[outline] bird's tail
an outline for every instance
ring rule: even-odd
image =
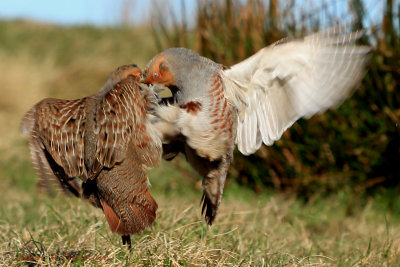
[[[156,218],[156,211],[158,207],[155,201],[148,191],[148,187],[147,176],[144,170],[138,166],[132,166],[131,162],[124,161],[122,164],[116,165],[111,169],[103,170],[97,178],[98,193],[101,205],[106,218],[112,232],[122,235],[129,235],[141,232],[153,223]]]

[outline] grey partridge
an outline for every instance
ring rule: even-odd
[[[58,181],[63,188],[77,196],[89,200],[93,205],[102,209],[112,231],[121,235],[124,244],[127,243],[131,248],[130,235],[140,232],[153,223],[156,217],[157,204],[148,191],[149,184],[145,168],[150,168],[158,165],[161,158],[161,142],[160,137],[150,122],[151,114],[157,105],[158,99],[154,92],[148,86],[138,83],[142,71],[135,65],[125,65],[116,69],[110,76],[103,88],[96,94],[76,100],[45,99],[36,104],[28,111],[23,119],[21,127],[22,133],[29,134],[30,149],[33,162],[40,177],[46,183],[51,180]],[[75,177],[79,177],[83,181],[81,186]]]
[[[185,48],[170,48],[155,56],[148,64],[143,73],[143,81],[147,84],[161,84],[169,87],[173,95],[165,106],[160,107],[160,116],[170,129],[163,138],[163,157],[170,160],[180,152],[184,154],[187,160],[203,177],[203,202],[202,211],[205,215],[206,222],[211,225],[216,215],[220,204],[227,172],[233,158],[233,151],[236,144],[241,153],[248,155],[258,150],[262,144],[271,145],[280,138],[284,131],[300,118],[308,118],[329,108],[337,106],[349,96],[357,86],[365,73],[364,68],[368,58],[369,47],[355,45],[355,41],[360,38],[363,32],[346,33],[345,27],[337,27],[326,31],[313,34],[302,39],[284,40],[266,47],[247,59],[230,67],[226,67]]]

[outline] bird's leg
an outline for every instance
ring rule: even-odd
[[[215,168],[211,168],[210,170],[203,178],[202,184],[203,188],[203,192],[202,203],[203,201],[202,211],[203,215],[205,212],[205,221],[211,226],[217,214],[218,208],[222,199],[222,195],[227,174],[232,158],[231,156],[225,155],[221,160],[211,163],[211,165],[215,165],[212,163],[217,163],[217,166]]]
[[[123,245],[128,245],[129,250],[133,249],[132,248],[131,244],[131,240],[130,235],[123,235],[121,236],[122,238]]]
[[[229,151],[221,158],[217,160],[211,161],[209,159],[199,156],[194,149],[190,148],[188,145],[184,145],[183,152],[187,160],[190,164],[197,172],[203,176],[202,184],[203,190],[203,194],[201,202],[203,203],[202,210],[202,214],[206,213],[205,214],[205,221],[211,226],[215,217],[221,200],[225,182],[228,170],[231,162],[233,158],[233,148]]]

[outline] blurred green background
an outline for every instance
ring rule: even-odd
[[[98,211],[86,215],[88,205],[69,200],[65,202],[38,197],[35,191],[36,175],[30,162],[27,140],[19,136],[19,124],[23,115],[33,104],[46,97],[74,99],[89,95],[100,89],[111,71],[117,66],[133,62],[142,67],[157,53],[171,46],[186,46],[218,62],[229,66],[251,55],[261,48],[284,37],[298,37],[340,23],[352,23],[353,30],[366,28],[366,35],[359,42],[373,47],[367,75],[357,91],[337,109],[296,123],[271,147],[264,146],[254,155],[246,157],[237,152],[228,177],[226,193],[221,207],[222,213],[233,218],[220,216],[220,224],[213,228],[217,237],[219,230],[229,232],[236,228],[230,222],[248,226],[237,235],[209,242],[210,246],[233,252],[251,266],[253,256],[259,263],[264,262],[264,254],[257,252],[260,247],[267,251],[281,240],[302,232],[292,243],[281,244],[295,257],[307,257],[312,254],[328,255],[336,263],[352,263],[351,259],[356,254],[360,264],[373,258],[376,264],[399,262],[398,223],[400,219],[400,92],[400,2],[395,0],[291,1],[265,0],[200,0],[195,3],[194,14],[186,12],[187,1],[152,1],[150,21],[133,25],[128,22],[130,1],[126,1],[126,12],[121,12],[121,23],[113,26],[74,25],[63,26],[26,20],[0,20],[0,188],[5,190],[0,197],[0,230],[1,250],[10,249],[9,236],[20,242],[28,240],[25,228],[32,232],[34,237],[49,245],[58,238],[43,230],[49,225],[54,228],[61,223],[68,225],[70,219],[83,230],[103,215]],[[169,163],[164,162],[160,168],[150,172],[153,189],[161,207],[154,240],[160,247],[165,243],[156,233],[172,229],[173,215],[189,206],[190,220],[200,219],[199,207],[192,208],[186,201],[200,201],[200,177],[189,168],[183,156]],[[249,207],[259,207],[251,225],[242,216],[229,215],[232,210],[249,210]],[[189,244],[203,240],[203,229],[195,228],[196,234],[183,240]],[[58,229],[69,243],[80,234]],[[278,264],[288,255],[284,250],[276,250],[277,259],[270,264]],[[194,264],[210,263],[209,258],[191,260],[184,258]],[[52,215],[54,200],[63,212]],[[182,254],[166,247],[162,255]],[[150,258],[158,256],[141,251],[140,257]],[[258,233],[252,240],[241,240],[252,233]],[[48,218],[37,210],[37,206],[49,213]],[[81,213],[76,216],[71,207],[76,206]],[[171,8],[172,3],[181,7],[177,11]],[[256,254],[247,258],[248,252],[244,247]],[[175,230],[171,230],[166,236],[175,236]],[[269,221],[258,225],[261,217]],[[207,256],[209,246],[202,253]],[[226,262],[217,257],[215,262]],[[104,231],[108,233],[107,225],[103,225]],[[357,229],[360,219],[364,223]],[[97,237],[87,236],[89,241]],[[114,245],[119,243],[115,236]],[[371,246],[376,249],[372,254]]]

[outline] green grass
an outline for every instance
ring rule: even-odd
[[[112,234],[101,211],[84,202],[60,193],[53,197],[37,192],[35,185],[36,177],[30,162],[12,159],[2,162],[0,188],[5,189],[0,196],[0,261],[9,266],[21,264],[28,260],[44,265],[52,266],[56,264],[68,266],[128,266],[132,264],[147,266],[228,266],[272,266],[317,265],[350,266],[359,265],[380,266],[384,265],[393,266],[400,264],[400,197],[388,194],[373,198],[355,201],[355,197],[342,192],[307,203],[289,196],[268,191],[257,194],[232,182],[228,183],[218,217],[212,227],[207,227],[200,214],[200,190],[196,189],[199,177],[191,171],[181,159],[177,166],[165,161],[160,168],[149,173],[152,185],[151,191],[159,205],[156,223],[142,234],[133,236],[133,249],[131,253],[121,244],[120,236]],[[388,203],[398,203],[392,206]]]

